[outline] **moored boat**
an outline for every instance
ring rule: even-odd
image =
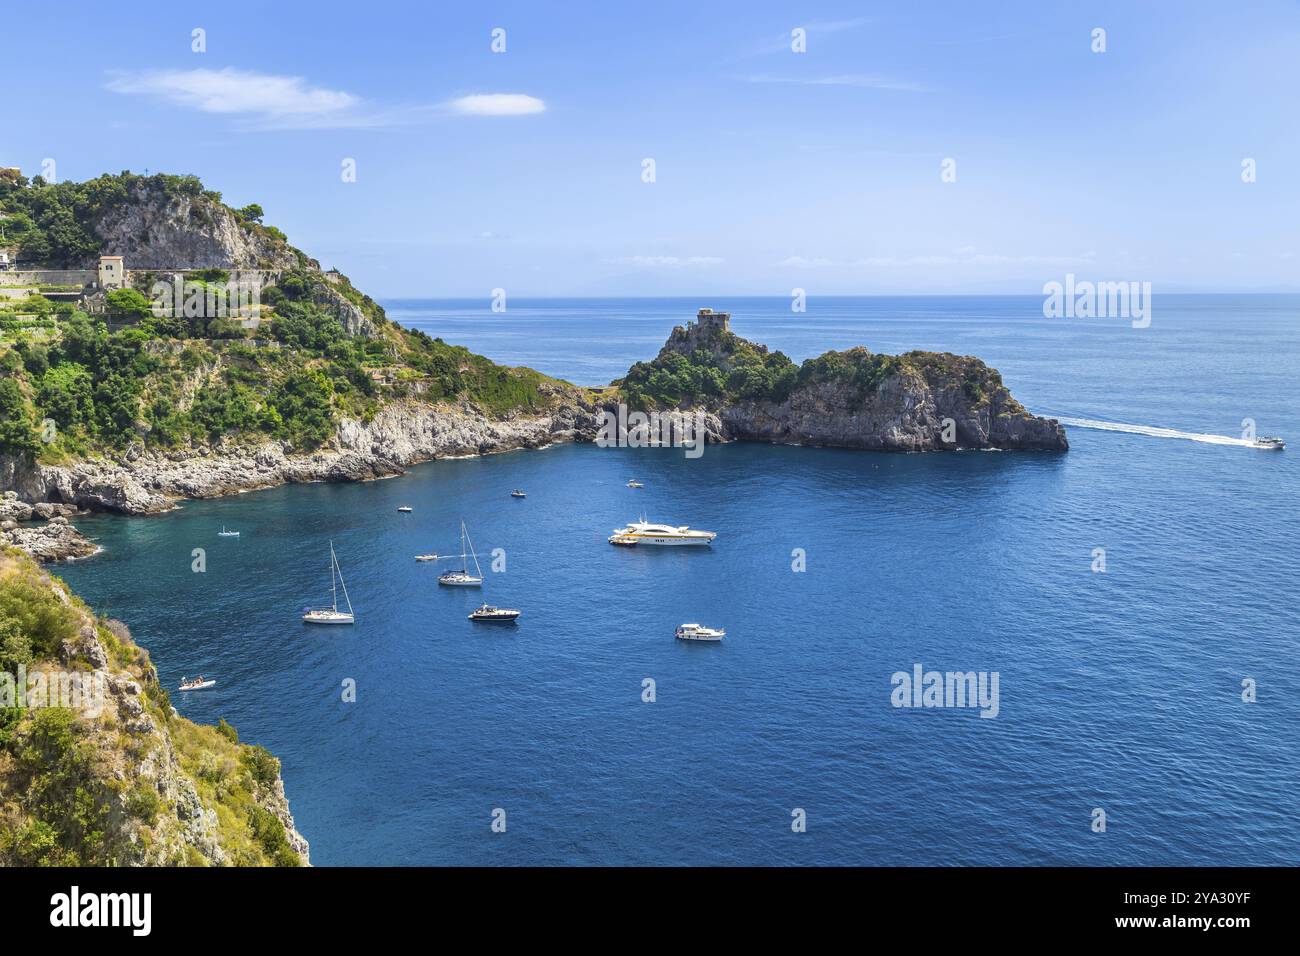
[[[183,678],[179,686],[179,691],[187,691],[210,688],[216,684],[215,679],[206,678],[201,675],[193,679]]]
[[[676,628],[675,637],[680,640],[718,642],[725,636],[725,630],[709,628],[696,623],[685,623]]]
[[[517,609],[499,608],[485,603],[468,615],[468,620],[486,623],[512,623],[516,621],[522,612]]]
[[[334,549],[330,541],[332,605],[328,608],[307,608],[302,619],[306,624],[325,625],[350,625],[354,623],[354,614]],[[337,604],[337,591],[341,585],[348,611],[340,611]]]
[[[482,585],[483,580],[481,570],[464,522],[461,522],[462,560],[462,568],[448,571],[439,576],[438,583],[445,586],[478,587]],[[471,555],[476,569],[474,575],[468,572],[468,559]]]
[[[660,546],[700,546],[709,545],[717,536],[715,532],[692,529],[688,526],[675,526],[647,522],[644,519],[633,523],[624,528],[615,530],[608,540],[612,544],[640,544]]]

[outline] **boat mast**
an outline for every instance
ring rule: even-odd
[[[341,572],[341,567],[338,566],[336,555],[334,558],[334,563],[338,570],[338,580],[343,589],[348,609],[348,614],[353,615],[353,609],[346,589],[346,585]]]
[[[478,562],[476,553],[473,548],[472,541],[469,541],[469,549],[474,558],[476,569],[476,575],[480,580],[482,577],[481,569]],[[468,540],[467,530],[463,521],[462,522],[462,534],[464,539]],[[466,574],[467,572],[467,564],[466,566]]]
[[[335,569],[337,562],[331,539],[330,545],[331,557],[331,576],[332,606],[333,610],[337,612],[337,592],[335,574]]]

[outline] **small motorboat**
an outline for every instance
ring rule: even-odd
[[[223,537],[240,537],[240,531],[228,531],[223,524],[222,530],[218,532],[218,536]]]
[[[680,640],[716,642],[721,640],[725,635],[725,630],[705,627],[697,623],[685,623],[676,628],[675,637]]]
[[[411,506],[402,505],[404,506],[398,506],[397,511],[401,513],[411,513],[413,510]]]
[[[485,603],[469,614],[468,619],[472,621],[488,623],[512,623],[516,621],[521,613],[518,609],[500,608]]]
[[[1281,450],[1285,448],[1285,442],[1282,438],[1274,436],[1261,436],[1256,438],[1254,443],[1254,447],[1268,450]]]
[[[645,486],[642,483],[634,479],[627,481],[627,487],[632,488],[641,488]]]
[[[513,498],[526,498],[526,493],[522,490],[516,489],[511,491],[510,496]]]
[[[415,560],[418,562],[432,562],[438,560],[438,555],[435,553],[429,553],[427,554],[420,554],[415,556]]]
[[[193,679],[183,678],[179,686],[179,691],[187,691],[210,688],[216,684],[215,679],[209,679],[202,676],[199,676]]]

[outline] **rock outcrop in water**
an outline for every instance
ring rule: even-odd
[[[1000,374],[976,357],[917,351],[898,356],[879,355],[861,347],[841,352],[830,352],[797,366],[784,356],[731,333],[727,314],[701,310],[697,322],[675,328],[654,362],[636,365],[623,382],[625,391],[651,405],[703,410],[717,420],[722,439],[909,452],[985,449],[1067,451],[1066,431],[1056,420],[1032,416],[1004,387]]]

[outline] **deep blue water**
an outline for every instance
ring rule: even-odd
[[[676,451],[565,447],[419,465],[402,478],[361,485],[304,485],[197,503],[159,518],[94,517],[79,522],[106,550],[61,572],[97,608],[128,622],[170,686],[199,670],[220,680],[215,690],[172,698],[194,720],[225,718],[281,757],[291,805],[317,864],[1051,864],[1294,864],[1300,860],[1300,631],[1295,623],[1300,455],[1072,427],[1069,454],[902,455],[750,445],[712,446],[696,461]],[[944,349],[983,356],[1033,411],[1237,436],[1243,418],[1300,443],[1300,297],[1157,297],[1152,327],[1136,330],[1119,320],[1043,320],[1039,298],[812,299],[807,315],[790,315],[785,299],[518,302],[498,316],[481,303],[388,303],[391,316],[495,357],[587,383],[607,381],[656,348],[699,304],[734,309],[733,328],[800,359],[832,347]],[[890,676],[919,662],[927,669],[999,672],[1000,715],[981,720],[973,710],[893,708]],[[486,569],[497,547],[508,564],[479,592],[437,588],[435,566],[414,563],[414,553],[451,550],[464,517]],[[638,513],[720,532],[709,551],[614,549],[604,537]],[[328,597],[328,541],[334,540],[359,621],[353,628],[311,629],[298,622],[302,606]],[[474,626],[464,617],[480,597],[524,609],[516,628]],[[671,633],[685,619],[728,628],[722,645],[682,645]],[[190,571],[194,547],[207,549],[207,573]],[[1257,680],[1258,702],[1241,701],[1241,679]],[[807,833],[791,832],[791,809],[807,811]],[[1090,831],[1093,807],[1107,811],[1107,832]],[[491,812],[506,809],[507,833],[490,832]],[[340,701],[344,678],[357,680],[357,703]],[[807,550],[807,572],[791,572],[793,548]],[[1106,548],[1106,574],[1089,570],[1097,547]],[[641,702],[645,677],[656,681],[657,701]],[[215,537],[221,524],[243,531],[238,541]]]

